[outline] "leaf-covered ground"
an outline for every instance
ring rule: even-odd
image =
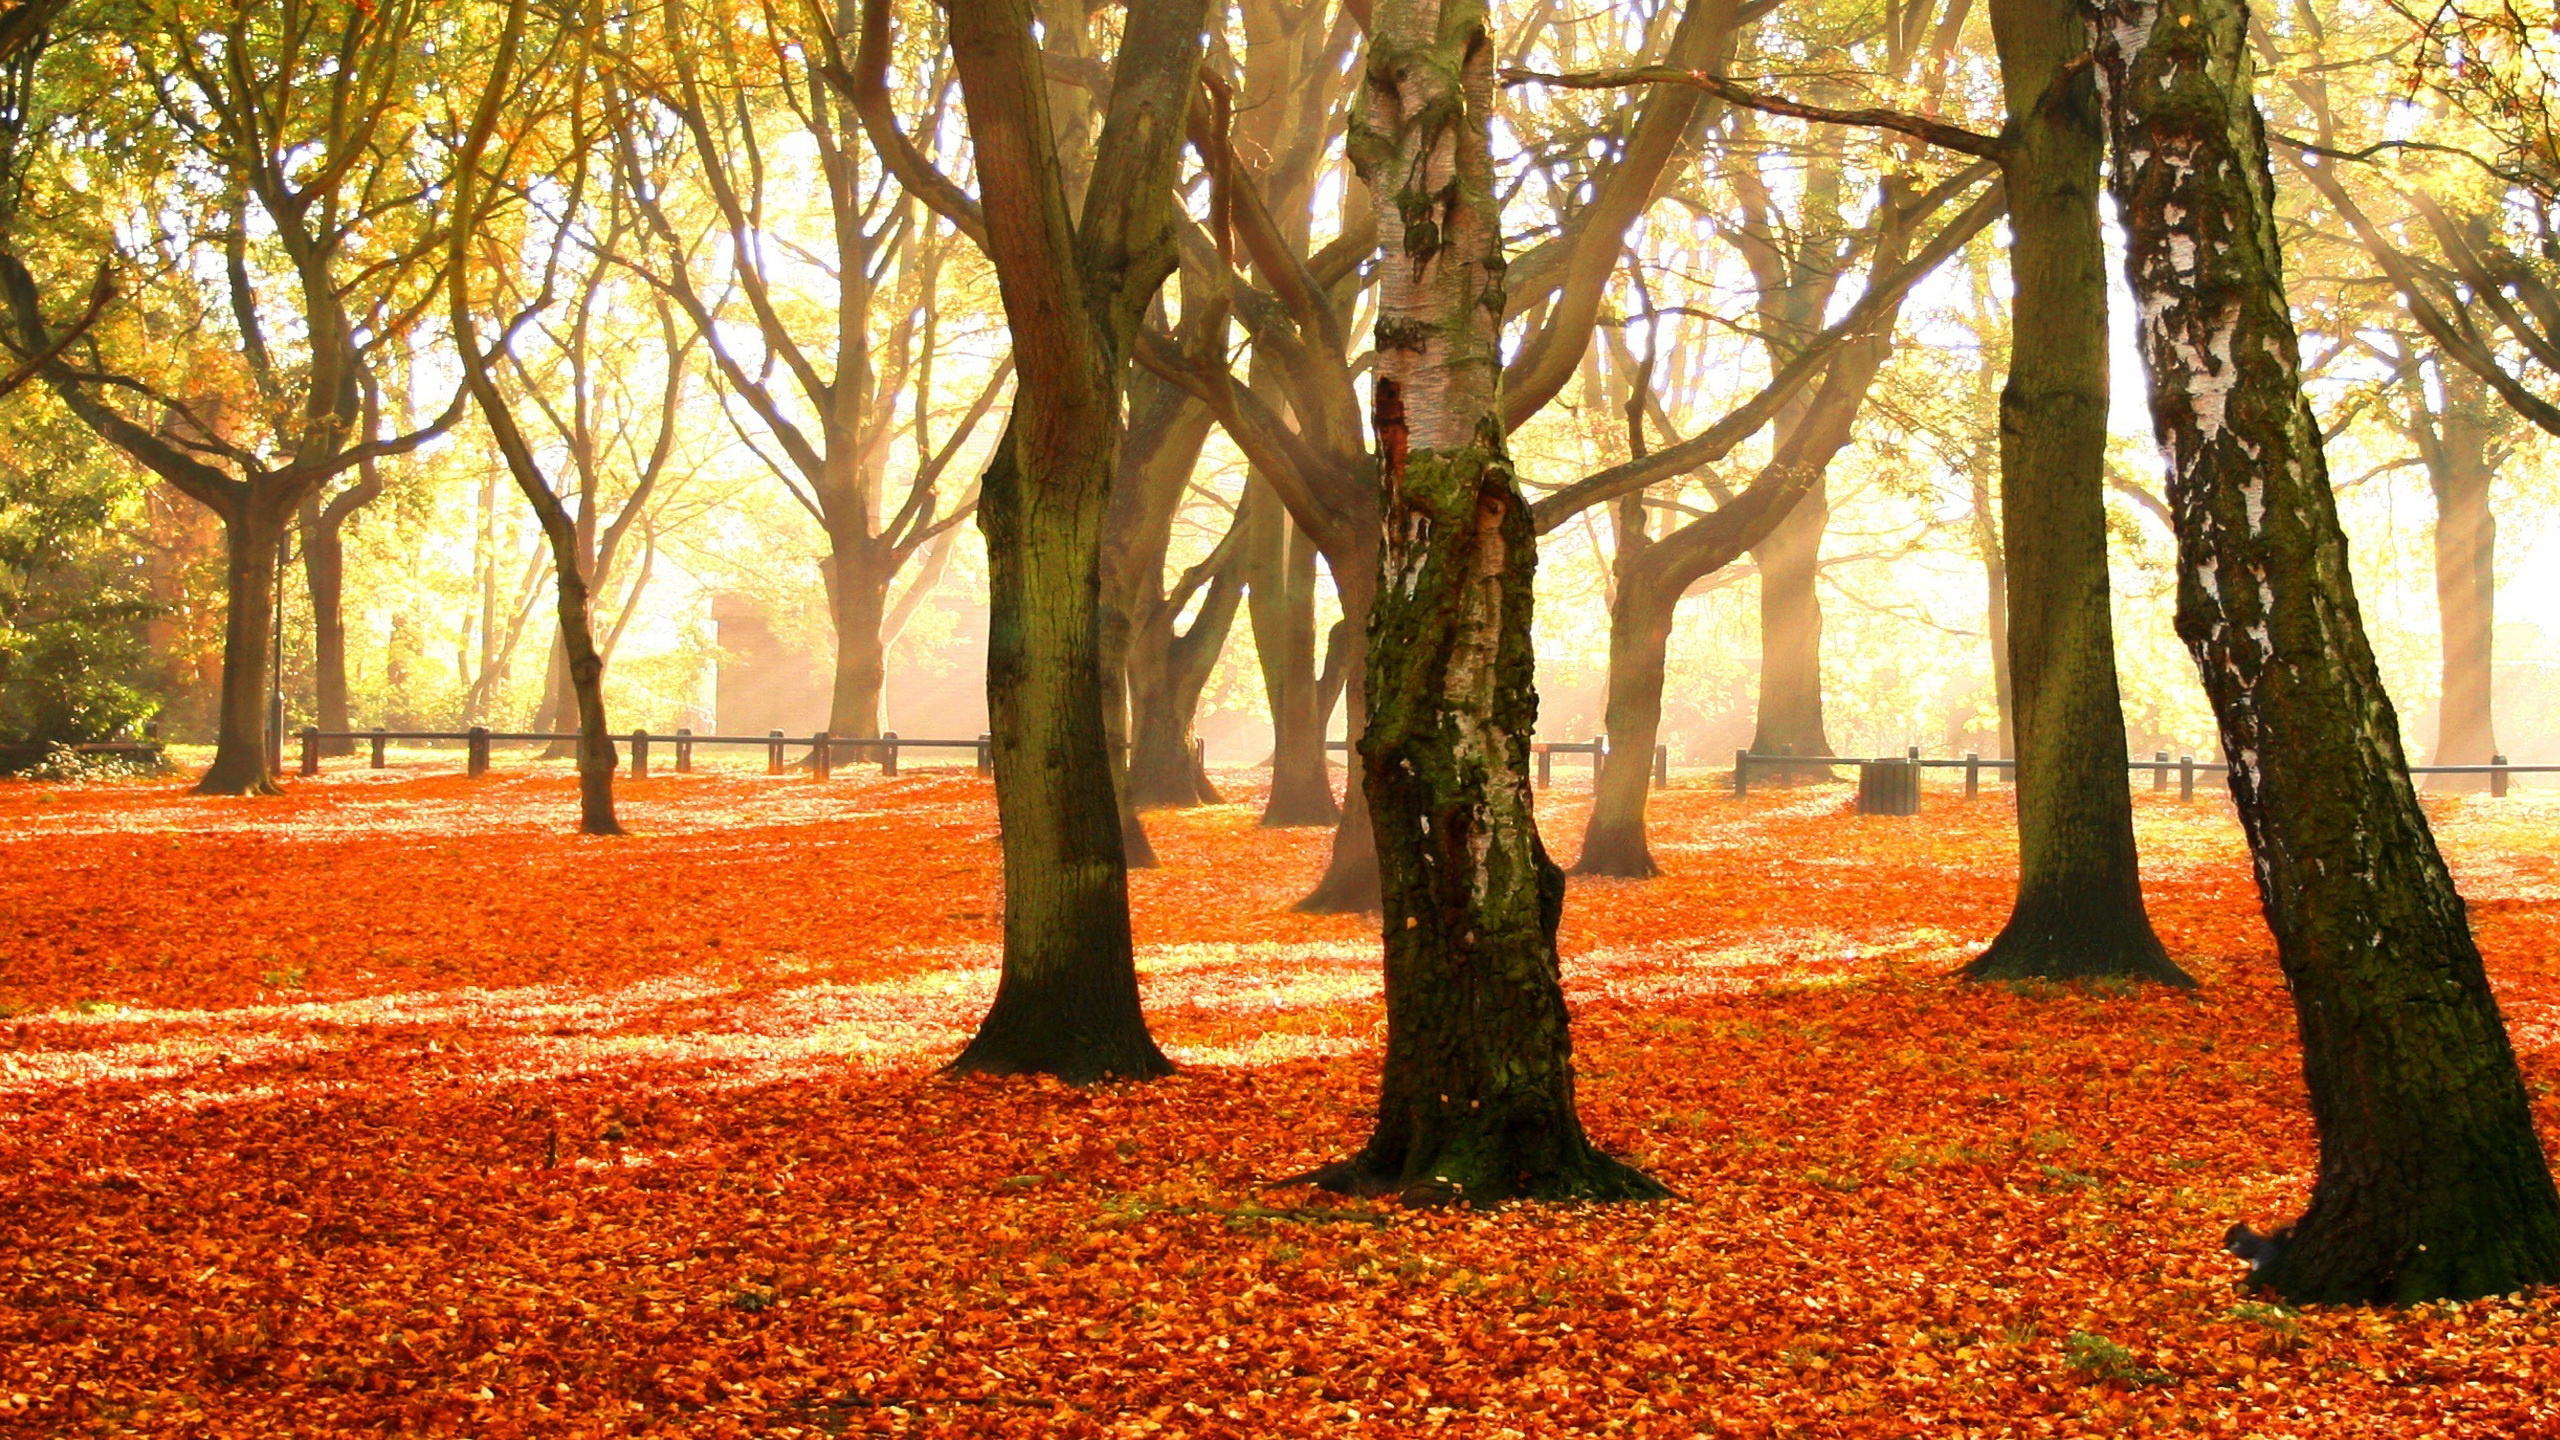
[[[1563,929],[1587,1122],[1683,1197],[1650,1207],[1415,1214],[1263,1188],[1359,1144],[1381,1023],[1372,936],[1360,921],[1287,912],[1322,865],[1324,834],[1256,830],[1251,776],[1234,774],[1230,806],[1150,817],[1164,866],[1132,880],[1147,1006],[1180,1076],[1101,1090],[937,1078],[993,989],[998,902],[990,789],[961,771],[835,779],[665,774],[624,787],[629,841],[578,840],[565,778],[350,772],[260,803],[193,800],[165,783],[0,789],[0,1432],[36,1434],[898,1435],[2560,1435],[2560,1297],[2390,1311],[2287,1312],[2237,1295],[2222,1229],[2298,1210],[2313,1153],[2286,1004],[2227,806],[2137,797],[2155,918],[2201,994],[2020,994],[1946,979],[2003,919],[2014,845],[2006,797],[1933,793],[1917,821],[1853,817],[1839,788],[1734,799],[1701,774],[1659,799],[1658,882],[1575,882]],[[2560,799],[2430,800],[2473,911],[2553,1149],[2560,1152]],[[1548,794],[1549,835],[1569,856],[1587,803],[1578,774]]]

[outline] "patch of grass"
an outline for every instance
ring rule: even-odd
[[[2104,1337],[2089,1332],[2075,1331],[2066,1338],[2063,1349],[2066,1364],[2094,1380],[2133,1386],[2171,1383],[2174,1378],[2166,1372],[2143,1368],[2130,1350]]]
[[[261,983],[269,989],[297,990],[304,988],[307,978],[307,966],[285,966],[262,971]]]
[[[2046,1178],[2050,1189],[2095,1188],[2100,1182],[2097,1177],[2051,1164],[2042,1164],[2039,1169]]]

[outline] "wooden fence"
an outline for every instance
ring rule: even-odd
[[[1604,760],[1610,752],[1608,738],[1603,734],[1584,742],[1534,742],[1531,748],[1538,765],[1536,784],[1542,788],[1552,784],[1552,765],[1554,756],[1584,754],[1591,756],[1591,777],[1596,787]],[[1667,745],[1658,744],[1654,749],[1653,788],[1662,789],[1668,787],[1669,765]],[[1350,745],[1345,740],[1326,741],[1326,751],[1347,753]]]
[[[901,751],[938,749],[971,751],[979,774],[992,774],[992,737],[985,734],[973,739],[906,738],[889,731],[876,738],[835,737],[826,732],[798,738],[776,729],[763,735],[698,734],[681,728],[669,735],[635,730],[619,738],[634,778],[648,775],[654,747],[671,749],[675,773],[690,773],[696,746],[762,747],[769,776],[785,773],[791,749],[807,750],[804,758],[817,778],[828,778],[840,760],[877,762],[883,775],[898,774]],[[391,743],[462,741],[466,748],[466,773],[475,777],[488,772],[493,745],[505,743],[575,743],[577,732],[502,732],[479,726],[457,731],[323,731],[308,726],[301,731],[300,774],[319,775],[323,741],[367,741],[371,769],[387,769],[387,750]]]
[[[2015,760],[1984,758],[1971,751],[1959,758],[1924,758],[1914,746],[1904,756],[1871,758],[1793,755],[1792,750],[1771,756],[1738,749],[1733,773],[1735,795],[1748,795],[1752,772],[1801,772],[1853,765],[1860,768],[1860,808],[1868,813],[1917,814],[1919,772],[1928,768],[1961,769],[1968,798],[1978,795],[1983,771],[2014,772]],[[2153,791],[2166,791],[2172,773],[2177,777],[2180,800],[2192,801],[2198,773],[2227,773],[2227,762],[2199,761],[2189,754],[2173,758],[2162,750],[2148,760],[2131,756],[2126,762],[2129,772],[2149,771]],[[2487,774],[2492,797],[2506,796],[2512,774],[2560,773],[2560,765],[2516,765],[2500,753],[2487,765],[2410,766],[2407,771],[2411,776],[2434,774]]]

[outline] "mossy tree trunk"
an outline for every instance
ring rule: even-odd
[[[1536,833],[1528,767],[1536,707],[1530,628],[1535,549],[1532,520],[1505,453],[1499,357],[1504,268],[1491,151],[1494,49],[1482,0],[1386,0],[1376,6],[1347,148],[1380,216],[1379,307],[1372,411],[1384,498],[1384,540],[1370,620],[1361,776],[1376,837],[1385,929],[1387,1046],[1377,1128],[1360,1154],[1309,1177],[1336,1190],[1480,1204],[1522,1197],[1636,1198],[1664,1194],[1659,1185],[1591,1145],[1576,1113],[1568,1025],[1555,942],[1565,883]]]
[[[2180,552],[2178,630],[2197,659],[2232,768],[2230,781],[2299,1023],[2320,1159],[2310,1207],[2256,1276],[2293,1302],[2403,1302],[2498,1293],[2560,1280],[2560,1209],[2516,1060],[2458,897],[2407,777],[2396,718],[2362,627],[2316,420],[2302,392],[2297,337],[2286,301],[2264,124],[2255,104],[2247,12],[2240,0],[2192,0],[2170,13],[2155,0],[2107,0],[2095,10],[2095,56],[2114,159],[2111,183],[2128,240],[2127,265]]]
[[[2138,978],[2187,987],[2193,981],[2170,961],[2147,916],[2140,884],[2110,605],[2104,483],[2108,404],[2106,284],[2097,205],[2104,137],[2085,69],[2089,30],[2076,0],[1992,0],[1991,15],[2010,116],[2003,156],[2011,232],[2012,342],[2008,380],[2000,396],[2000,522],[2008,606],[2017,621],[2006,626],[2016,766],[2020,877],[2012,913],[2002,931],[1964,973],[1973,980]]]
[[[1018,381],[1012,420],[985,477],[978,517],[989,551],[991,603],[988,684],[1006,889],[1004,961],[994,1005],[953,1069],[997,1073],[1049,1073],[1074,1082],[1164,1074],[1171,1068],[1148,1034],[1139,1003],[1129,925],[1123,838],[1104,714],[1100,541],[1120,444],[1122,379],[1140,317],[1176,264],[1171,181],[1201,58],[1205,0],[1139,0],[1130,6],[1079,219],[1072,219],[1028,0],[991,0],[950,10],[949,30],[981,183],[987,242],[1014,347]]]

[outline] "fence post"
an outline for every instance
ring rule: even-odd
[[[1971,799],[1978,798],[1979,789],[1980,756],[1977,751],[1967,751],[1964,758],[1965,762],[1964,776],[1966,798]]]
[[[1591,773],[1593,788],[1597,790],[1604,760],[1608,752],[1608,739],[1604,734],[1591,737]]]
[[[644,729],[635,729],[629,737],[632,779],[647,778],[649,763],[649,733]]]
[[[2182,754],[2179,759],[2180,789],[2180,797],[2181,802],[2192,801],[2194,794],[2195,761],[2192,755]]]
[[[1751,757],[1747,748],[1736,750],[1733,776],[1734,792],[1737,797],[1747,796],[1748,790],[1747,767]]]
[[[692,751],[691,732],[689,727],[680,727],[676,733],[675,766],[676,772],[680,774],[689,773],[691,769]]]
[[[377,770],[385,769],[387,765],[387,732],[377,729],[370,734],[370,768]]]
[[[1547,788],[1551,782],[1551,773],[1552,751],[1548,745],[1541,744],[1534,747],[1537,753],[1538,763],[1537,784],[1539,788]]]
[[[811,758],[813,771],[816,779],[823,781],[831,778],[833,737],[830,732],[820,731],[813,737]]]
[[[1668,787],[1668,747],[1666,743],[1655,746],[1654,767],[1654,780],[1656,789],[1664,789]]]
[[[784,732],[778,728],[768,731],[768,775],[777,776],[784,772],[784,748],[783,744]]]
[[[975,756],[977,773],[982,776],[993,776],[993,756],[992,735],[982,732],[978,738]]]
[[[467,774],[474,777],[486,775],[490,764],[490,732],[487,726],[472,726],[467,733],[467,755],[466,766]]]
[[[2496,797],[2504,797],[2508,790],[2509,777],[2505,768],[2508,763],[2507,757],[2502,754],[2493,754],[2492,760],[2493,768],[2491,772],[2491,796]]]
[[[316,727],[306,725],[300,733],[299,773],[304,776],[316,776],[320,771],[319,733]]]
[[[1206,767],[1205,748],[1205,739],[1195,736],[1192,745],[1195,772],[1205,774]]]
[[[2152,788],[2154,792],[2165,791],[2167,782],[2167,763],[2171,757],[2167,751],[2156,751],[2151,768],[2152,775]]]
[[[898,733],[893,730],[882,731],[881,739],[884,743],[881,767],[881,774],[885,776],[896,776],[899,772],[899,754]]]

